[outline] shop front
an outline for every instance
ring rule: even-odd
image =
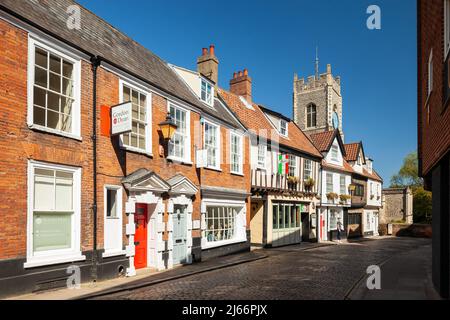
[[[347,225],[347,237],[350,238],[354,238],[361,237],[362,235],[362,212],[357,210],[348,210]]]

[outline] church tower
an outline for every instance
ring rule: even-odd
[[[342,110],[342,101],[340,77],[333,77],[330,64],[327,65],[326,73],[319,75],[318,60],[316,57],[316,75],[310,76],[306,80],[303,78],[299,79],[296,73],[294,76],[293,95],[293,115],[294,121],[306,134],[310,135],[316,133],[338,129],[340,130],[343,140],[344,138],[342,120],[343,115]]]

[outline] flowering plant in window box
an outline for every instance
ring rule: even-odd
[[[377,200],[380,200],[381,198],[381,196],[377,196]]]
[[[341,201],[345,203],[352,198],[351,197],[350,195],[343,194],[342,193],[339,197]]]
[[[311,178],[309,178],[304,181],[304,185],[306,190],[311,190],[315,185],[315,181],[314,179],[310,177]]]
[[[294,176],[288,176],[287,179],[289,184],[297,184],[298,182],[298,178]]]
[[[339,197],[339,195],[333,192],[329,192],[331,193],[327,193],[326,196],[328,200],[333,200],[333,201],[338,199]]]
[[[373,200],[375,196],[375,195],[372,194],[370,197],[371,200]]]

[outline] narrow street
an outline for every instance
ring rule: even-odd
[[[382,288],[376,298],[383,299],[383,288],[388,280],[392,284],[392,269],[397,270],[395,276],[402,278],[397,269],[402,268],[403,262],[416,265],[404,266],[422,271],[407,275],[413,283],[419,283],[424,292],[422,298],[434,298],[427,272],[431,263],[431,241],[427,239],[399,238],[388,238],[379,240],[368,240],[323,247],[302,251],[299,246],[292,246],[275,249],[265,250],[269,257],[265,259],[187,277],[141,288],[98,297],[94,299],[128,299],[179,300],[189,299],[200,300],[256,300],[289,299],[293,300],[332,299],[340,300],[345,299],[367,298],[364,289],[366,270],[369,265],[382,265],[392,260],[396,268],[381,268]],[[388,298],[395,298],[395,288],[391,285]],[[422,297],[415,286],[416,298]],[[415,257],[419,252],[421,257]]]

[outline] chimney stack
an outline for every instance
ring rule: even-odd
[[[248,75],[248,71],[249,70],[245,69],[243,71],[235,72],[233,75],[233,79],[230,80],[230,92],[243,97],[250,103],[252,103],[252,80]]]
[[[218,69],[219,61],[215,55],[215,46],[210,44],[209,53],[207,48],[202,48],[202,54],[197,60],[197,68],[198,72],[213,82],[217,88],[218,80]]]

